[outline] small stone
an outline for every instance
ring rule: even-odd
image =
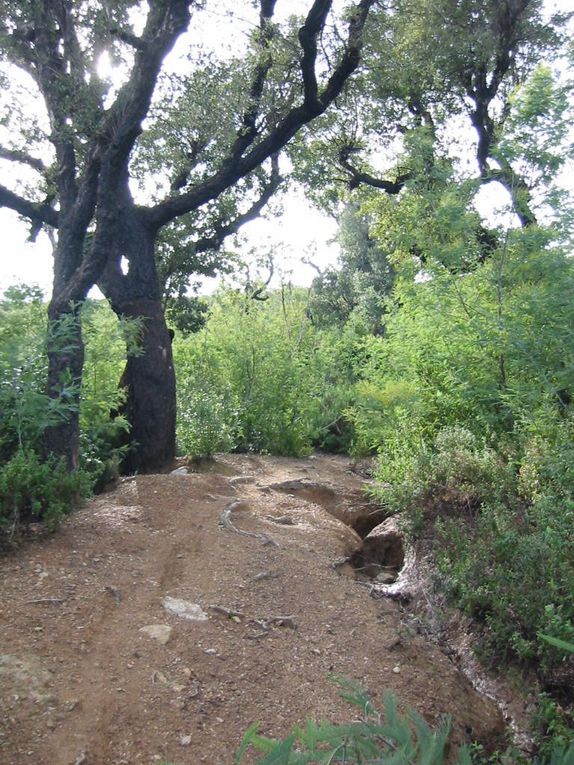
[[[162,604],[166,610],[182,618],[193,621],[204,621],[208,620],[208,615],[202,609],[199,604],[195,604],[184,600],[167,596],[163,599]]]
[[[216,655],[217,652],[216,649],[211,648],[209,649],[205,649],[204,652],[205,654],[210,655]]]
[[[165,645],[169,642],[172,632],[172,627],[164,624],[157,624],[155,625],[149,625],[142,627],[139,631],[147,635],[151,638],[157,640],[160,644]]]
[[[229,482],[232,486],[237,485],[246,484],[250,484],[255,482],[255,477],[251,475],[243,475],[241,476],[236,476],[229,479]]]
[[[187,467],[179,467],[179,468],[172,470],[170,474],[173,475],[188,475],[189,471]]]
[[[398,666],[393,667],[393,668],[392,672],[396,674],[400,674],[401,671],[400,666],[396,665]]]
[[[181,736],[180,740],[180,744],[182,747],[186,747],[190,745],[192,741],[192,736],[190,735],[184,735],[186,736]]]

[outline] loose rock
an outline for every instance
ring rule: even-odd
[[[162,602],[163,607],[168,611],[184,619],[192,621],[204,621],[208,620],[208,615],[203,610],[199,604],[195,604],[181,599],[166,596]]]
[[[161,624],[157,624],[153,625],[149,625],[142,627],[139,631],[158,641],[163,645],[165,645],[169,642],[172,633],[172,629],[169,625]]]

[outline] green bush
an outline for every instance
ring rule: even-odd
[[[42,293],[34,288],[20,286],[9,288],[0,302],[0,465],[21,452],[26,455],[42,452],[42,436],[47,427],[58,423],[69,414],[71,386],[63,381],[61,396],[52,399],[45,394],[47,313]],[[88,301],[82,308],[82,326],[86,346],[84,373],[82,382],[80,412],[81,466],[96,490],[117,475],[119,464],[126,447],[121,445],[128,423],[120,416],[112,419],[111,412],[120,410],[125,394],[117,385],[125,362],[126,340],[132,352],[137,348],[137,321],[119,323],[105,302]],[[71,335],[70,323],[74,318],[70,317],[51,329],[51,342],[64,351]]]
[[[206,326],[192,337],[175,339],[174,352],[178,376],[178,440],[180,448],[194,455],[203,456],[226,450],[248,451],[297,456],[308,453],[313,445],[338,450],[342,442],[349,443],[353,435],[341,415],[352,400],[352,380],[355,348],[360,344],[360,330],[350,327],[339,333],[317,330],[306,315],[306,291],[285,289],[271,294],[267,301],[254,301],[234,291],[222,292],[212,300]]]
[[[429,448],[420,451],[400,480],[382,490],[381,495],[393,510],[404,510],[425,527],[434,526],[435,553],[440,568],[449,583],[450,592],[456,604],[484,625],[484,644],[494,656],[536,664],[544,683],[567,683],[574,679],[574,662],[567,660],[551,646],[538,640],[537,633],[543,629],[555,638],[571,642],[574,638],[574,535],[574,498],[572,428],[569,423],[562,423],[560,440],[555,440],[560,427],[556,426],[552,446],[539,437],[525,449],[506,460],[466,430],[457,425],[440,431]]]
[[[62,517],[71,511],[88,488],[85,475],[80,472],[70,473],[63,462],[52,459],[42,462],[34,452],[21,449],[5,464],[0,467],[0,545],[14,544],[28,523],[42,520],[50,526],[56,525]]]

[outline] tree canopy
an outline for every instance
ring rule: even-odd
[[[152,467],[174,456],[175,384],[169,339],[160,303],[161,293],[154,248],[160,229],[181,217],[202,209],[200,235],[187,252],[214,248],[247,217],[257,214],[280,180],[275,156],[305,124],[327,111],[359,64],[365,23],[375,0],[361,0],[342,15],[333,11],[331,0],[315,0],[305,5],[303,18],[281,25],[274,22],[275,2],[257,3],[258,18],[243,56],[215,63],[210,55],[188,55],[183,74],[157,87],[164,59],[187,28],[191,17],[204,12],[203,4],[181,0],[152,1],[146,16],[140,3],[121,2],[97,9],[89,2],[3,3],[2,53],[9,79],[15,67],[26,75],[45,105],[45,128],[30,145],[25,123],[11,124],[3,157],[42,176],[32,196],[0,185],[0,203],[31,219],[34,229],[43,224],[59,230],[54,251],[54,287],[49,316],[54,320],[73,310],[94,283],[98,283],[119,315],[147,317],[142,341],[147,352],[127,362],[128,414],[141,452],[132,467]],[[75,380],[81,378],[81,341],[80,334],[66,357],[51,355],[48,389],[58,397],[63,373]],[[134,200],[131,181],[138,177],[141,183],[165,164],[172,169],[171,186],[143,207]],[[77,423],[70,422],[69,428],[51,431],[50,450],[69,451],[71,465],[76,463]],[[105,52],[123,74],[121,86],[101,76],[97,66]],[[239,183],[256,197],[251,206],[242,210],[233,193],[225,193]],[[41,158],[41,143],[51,143],[53,161],[46,166]],[[176,269],[189,270],[185,254],[179,254]],[[147,136],[142,124],[148,116],[151,122]],[[150,113],[154,96],[158,96],[154,113]],[[122,257],[130,264],[124,274]]]

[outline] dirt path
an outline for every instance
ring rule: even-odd
[[[377,703],[386,689],[394,690],[402,702],[416,707],[431,723],[444,713],[452,714],[457,740],[495,739],[503,725],[497,708],[476,693],[448,659],[403,626],[395,602],[370,598],[368,588],[334,569],[333,562],[352,551],[359,537],[333,516],[363,503],[360,480],[346,459],[324,456],[301,459],[222,457],[208,473],[142,476],[123,482],[118,489],[92,500],[54,535],[26,545],[21,551],[0,561],[0,761],[5,765],[112,765],[146,763],[230,765],[244,730],[257,719],[266,735],[283,736],[291,726],[310,717],[346,721],[354,715],[326,678],[330,672],[360,681]],[[197,604],[208,618],[190,621],[167,611],[162,602],[168,597]],[[231,523],[254,536],[239,534],[220,525],[221,514],[233,502]],[[302,479],[313,491],[291,491],[276,484]],[[159,639],[141,628],[160,625]]]

